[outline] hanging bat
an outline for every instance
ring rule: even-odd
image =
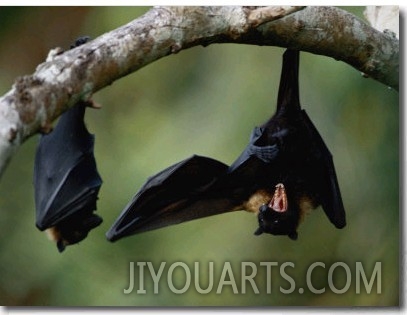
[[[92,211],[96,210],[97,197],[102,181],[97,169],[94,154],[94,136],[89,133],[83,121],[87,103],[79,102],[61,116],[55,128],[51,133],[41,136],[37,149],[35,160],[34,179],[36,214],[36,225],[40,231],[47,230],[48,234],[52,240],[56,241],[59,252],[63,251],[66,246],[77,243],[85,238],[89,231],[102,223],[102,219]]]
[[[36,226],[42,231],[46,231],[51,240],[55,241],[59,252],[63,252],[67,245],[75,244],[84,239],[88,235],[89,231],[102,223],[102,219],[92,212],[96,209],[97,197],[102,181],[97,169],[93,151],[94,147],[94,136],[89,133],[84,123],[85,108],[88,106],[98,108],[90,99],[89,101],[81,101],[63,114],[52,132],[41,136],[37,149],[35,161],[34,178],[36,213]],[[78,38],[70,48],[74,48],[89,41],[90,37],[84,36]]]
[[[195,156],[172,166],[149,179],[123,211],[108,232],[107,237],[111,242],[126,236],[207,216],[240,210],[244,210],[255,213],[258,218],[259,227],[255,232],[256,236],[265,233],[276,235],[287,235],[292,239],[297,239],[297,229],[300,222],[307,212],[321,205],[329,220],[338,228],[343,228],[346,224],[345,213],[333,163],[332,156],[318,132],[306,113],[300,106],[298,80],[299,52],[295,50],[287,50],[284,55],[276,112],[269,120],[259,127],[254,128],[248,145],[243,152],[228,169],[222,162],[217,169],[211,168],[214,160],[200,156],[197,164]],[[174,177],[180,186],[173,184]],[[203,180],[202,184],[195,185],[199,180]],[[194,171],[188,171],[191,166]]]

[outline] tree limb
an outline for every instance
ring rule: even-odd
[[[34,74],[17,78],[10,91],[0,98],[0,176],[15,150],[28,138],[38,132],[50,132],[51,122],[79,100],[89,101],[92,94],[120,78],[145,66],[163,57],[197,45],[206,46],[213,43],[234,43],[288,47],[332,57],[345,62],[371,77],[398,90],[399,43],[397,39],[375,30],[348,12],[332,7],[248,7],[227,6],[223,7],[155,7],[141,17],[86,44],[65,52],[58,48],[51,51],[46,61],[38,66]]]

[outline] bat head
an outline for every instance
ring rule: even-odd
[[[263,233],[267,233],[275,235],[288,235],[289,239],[295,240],[299,237],[296,230],[298,225],[298,215],[295,215],[295,212],[289,211],[279,211],[275,210],[268,205],[265,204],[260,207],[258,215],[258,220],[259,226],[254,234],[259,235]]]
[[[50,238],[57,243],[57,247],[59,252],[63,252],[68,245],[76,244],[86,238],[90,230],[97,227],[103,222],[102,218],[95,214],[91,213],[85,216],[81,215],[81,217],[76,216],[72,216],[66,220],[62,220],[61,222],[49,229],[47,231]]]

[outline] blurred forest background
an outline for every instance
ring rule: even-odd
[[[363,78],[360,73],[346,64],[327,57],[301,53],[300,84],[302,104],[318,129],[333,154],[348,221],[346,229],[338,230],[331,225],[321,209],[314,211],[300,227],[298,241],[269,235],[253,236],[258,222],[253,215],[242,212],[220,215],[129,237],[113,244],[106,241],[105,233],[130,199],[149,176],[178,161],[195,154],[210,156],[230,165],[247,144],[253,127],[262,123],[274,112],[279,81],[283,48],[265,47],[230,44],[216,44],[205,47],[196,47],[162,59],[118,81],[93,96],[104,107],[100,110],[87,110],[86,122],[90,131],[96,135],[96,156],[99,170],[104,181],[99,195],[98,212],[104,219],[104,223],[90,233],[87,239],[59,254],[55,246],[35,226],[34,192],[32,182],[34,157],[38,135],[25,143],[14,157],[0,182],[0,305],[100,306],[261,306],[306,305],[342,306],[357,305],[399,305],[399,255],[400,235],[399,212],[399,94],[374,80]],[[79,36],[88,35],[95,38],[136,18],[147,11],[148,7],[2,7],[0,11],[0,94],[7,93],[17,76],[33,73],[37,65],[44,61],[49,50],[58,46],[66,48]],[[187,293],[177,295],[169,290],[166,277],[169,265],[179,260],[192,268],[197,260],[205,272],[211,260],[215,267],[214,289],[208,294],[198,294],[194,288],[194,279]],[[219,294],[215,293],[224,262],[231,262],[240,291],[240,264],[244,261],[255,262],[258,267],[256,282],[261,294],[254,294],[249,285],[246,294],[233,294],[229,285]],[[148,272],[145,277],[146,294],[123,294],[129,282],[129,266],[130,262],[151,261],[157,269],[162,261],[167,262],[157,295],[153,293],[153,283]],[[335,294],[329,289],[327,277],[328,269],[335,262],[346,262],[352,270],[351,288],[345,294]],[[286,272],[296,280],[296,291],[291,294],[282,294],[278,287],[289,288],[289,283],[280,276],[275,266],[272,272],[272,293],[266,294],[266,270],[258,266],[260,261],[293,262],[296,268],[286,268]],[[362,262],[369,280],[375,263],[382,262],[382,294],[376,294],[376,281],[368,295],[363,285],[361,294],[356,294],[355,262]],[[314,269],[312,282],[317,289],[326,287],[325,294],[312,294],[305,286],[307,268],[316,261],[324,262],[327,267]],[[335,271],[335,284],[339,290],[345,285],[345,272],[341,267]],[[179,269],[176,273],[175,287],[181,288],[185,282],[185,274]],[[345,8],[363,19],[363,7]],[[201,287],[207,286],[207,273],[202,272]],[[298,293],[299,286],[306,288],[303,294]]]

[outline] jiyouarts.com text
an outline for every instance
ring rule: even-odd
[[[362,292],[380,294],[382,290],[382,262],[376,262],[373,267],[366,268],[361,261],[350,264],[343,262],[335,262],[328,264],[321,262],[314,262],[308,266],[302,279],[296,279],[293,271],[296,267],[295,262],[241,262],[239,272],[233,269],[230,262],[219,263],[209,262],[205,263],[195,262],[191,265],[183,262],[166,263],[168,262],[155,263],[143,261],[143,262],[129,262],[129,277],[128,284],[123,291],[126,294],[159,294],[160,288],[167,286],[174,294],[182,294],[190,290],[195,290],[201,294],[215,293],[220,294],[225,290],[231,290],[235,294],[243,294],[250,292],[257,294],[272,294],[278,291],[285,295],[297,292],[301,294],[307,290],[314,294],[322,294],[328,291],[338,294],[343,294],[353,289],[357,295]],[[315,278],[320,278],[322,273],[326,281],[316,281]],[[152,281],[153,286],[146,286],[147,281]],[[261,280],[258,274],[262,273]]]

